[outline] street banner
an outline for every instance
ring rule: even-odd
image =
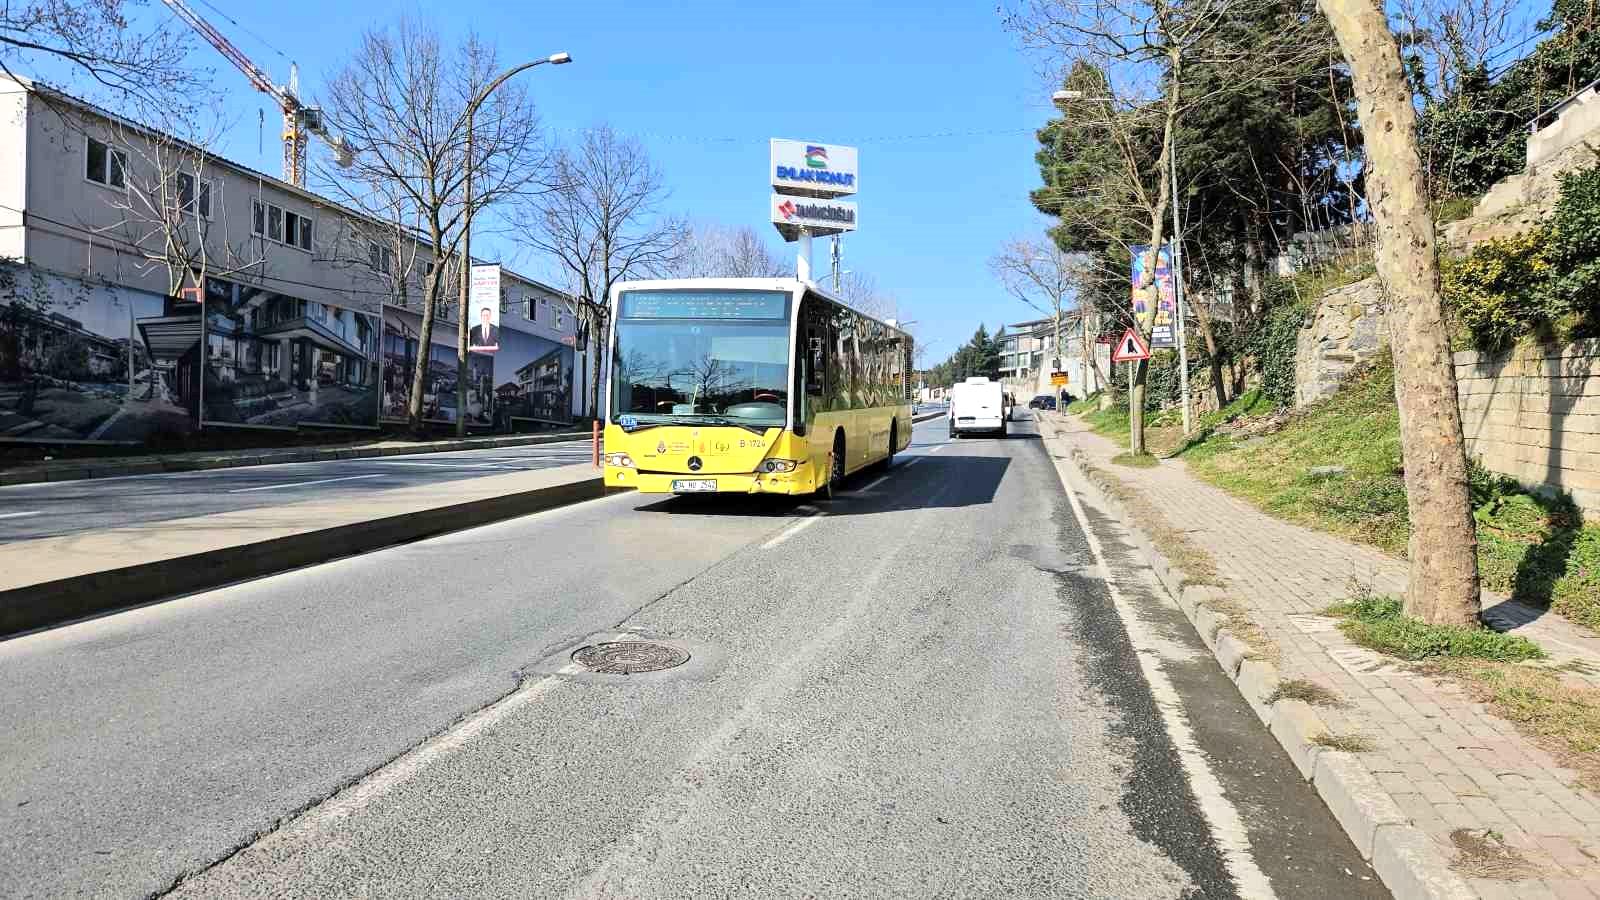
[[[468,316],[469,328],[469,351],[481,353],[493,353],[499,350],[500,336],[501,267],[497,264],[487,265],[474,265],[471,269]]]
[[[1176,347],[1175,314],[1176,306],[1170,248],[1169,244],[1163,246],[1158,254],[1152,254],[1149,245],[1132,246],[1131,296],[1133,313],[1140,331],[1150,334],[1150,349],[1168,349]],[[1153,264],[1153,275],[1148,274]]]

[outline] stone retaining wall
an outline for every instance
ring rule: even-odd
[[[1466,350],[1453,354],[1469,455],[1477,456],[1488,469],[1512,476],[1532,487],[1548,486],[1569,492],[1589,516],[1600,517],[1600,339],[1557,346],[1522,346],[1501,355]]]

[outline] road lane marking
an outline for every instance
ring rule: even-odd
[[[783,543],[806,528],[814,524],[827,514],[822,512],[817,512],[788,527],[782,532],[762,545],[760,549],[771,549]]]
[[[1222,854],[1224,864],[1242,897],[1272,898],[1276,896],[1269,881],[1254,860],[1248,832],[1238,812],[1210,767],[1184,715],[1181,697],[1153,652],[1146,652],[1160,641],[1117,588],[1098,537],[1092,529],[1076,491],[1058,467],[1058,474],[1076,519],[1094,557],[1102,579],[1134,647],[1138,661],[1197,801]]]
[[[923,460],[924,456],[916,456],[901,464],[898,468],[908,468],[915,465]]]
[[[876,479],[864,486],[863,490],[870,490],[885,481],[889,477],[887,474]]]
[[[0,519],[20,518],[39,514],[40,511],[18,511],[20,512],[0,513]]]
[[[238,493],[298,487],[377,477],[382,477],[381,473],[368,474],[306,481],[267,485],[229,490],[228,493]]]
[[[949,444],[945,443],[942,443],[935,446],[927,452],[932,453],[936,453],[945,448]]]

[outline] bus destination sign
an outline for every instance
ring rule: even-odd
[[[659,291],[624,291],[621,296],[621,317],[631,319],[691,318],[696,319],[780,319],[786,318],[789,295],[786,291],[692,290],[663,290]]]

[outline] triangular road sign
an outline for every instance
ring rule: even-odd
[[[1135,329],[1129,327],[1118,341],[1111,358],[1116,363],[1142,360],[1150,358],[1150,350]]]

